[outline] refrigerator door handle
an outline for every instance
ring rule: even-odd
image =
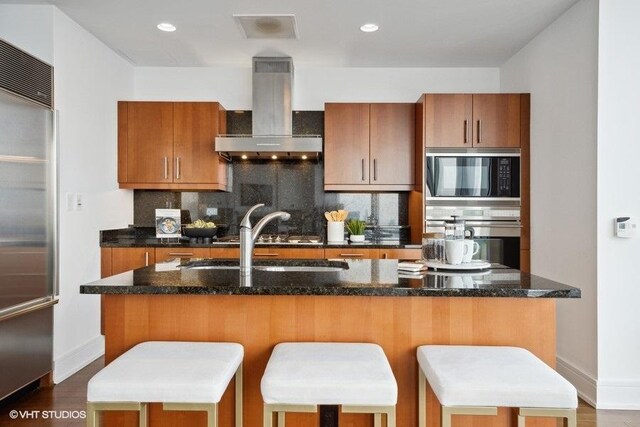
[[[59,110],[52,110],[52,127],[51,170],[51,180],[52,190],[50,193],[51,213],[50,217],[51,243],[52,261],[50,271],[52,282],[52,291],[54,296],[59,296],[60,291],[59,286],[59,222],[58,217],[59,195],[59,174],[58,170],[59,148]]]
[[[31,301],[15,306],[1,310],[0,311],[0,322],[13,318],[24,315],[28,313],[43,309],[54,305],[58,303],[58,299],[53,299],[50,297],[43,298]]]

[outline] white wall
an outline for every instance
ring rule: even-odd
[[[640,257],[640,236],[627,240],[613,237],[613,217],[632,216],[640,222],[640,169],[637,162],[640,157],[640,82],[638,78],[640,71],[640,28],[637,23],[640,16],[640,2],[634,0],[600,1],[598,133],[598,307],[599,367],[598,390],[598,407],[640,409],[640,311],[638,307],[640,300],[640,276],[638,272]]]
[[[296,67],[294,73],[293,110],[324,110],[324,102],[415,102],[423,92],[499,92],[499,70],[495,68],[314,68]],[[251,110],[251,66],[242,68],[191,68],[169,67],[137,67],[135,71],[135,100],[218,100],[229,110]]]
[[[596,258],[597,252],[596,225],[597,69],[598,47],[598,0],[582,0],[564,14],[501,67],[501,89],[505,92],[531,92],[531,259],[532,273],[580,288],[582,292],[581,300],[558,300],[558,336],[557,341],[558,369],[577,386],[583,397],[593,403],[596,399],[596,379],[598,375],[597,350],[597,303]]]
[[[60,281],[61,285],[60,302],[55,312],[54,353],[56,383],[71,374],[104,351],[99,325],[100,319],[99,296],[79,295],[79,285],[100,278],[99,230],[103,229],[125,227],[132,222],[133,210],[132,192],[117,189],[117,100],[131,97],[133,90],[133,67],[56,8],[54,18],[54,38],[55,96],[56,107],[60,112]],[[81,193],[84,197],[84,205],[81,211],[66,211],[65,199],[66,193]]]

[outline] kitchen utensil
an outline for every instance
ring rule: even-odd
[[[333,221],[332,217],[330,213],[331,212],[325,212],[324,215],[328,222],[329,221]]]
[[[341,221],[345,221],[347,217],[349,212],[341,209],[342,210],[338,210],[339,216],[339,220]]]

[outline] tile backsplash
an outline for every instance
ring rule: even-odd
[[[235,160],[232,167],[232,192],[183,192],[134,190],[134,222],[136,226],[153,226],[155,208],[176,208],[189,210],[192,220],[201,218],[229,225],[231,234],[237,234],[239,223],[250,206],[262,202],[266,206],[255,213],[256,220],[268,212],[283,210],[292,214],[288,222],[277,221],[267,225],[264,233],[323,234],[326,226],[324,211],[343,209],[351,211],[350,217],[362,219],[373,225],[406,225],[408,221],[408,195],[404,193],[347,193],[325,192],[323,188],[323,161],[263,161],[253,160],[245,161]],[[322,135],[323,131],[323,112],[295,112],[293,116],[294,133]],[[239,113],[230,111],[227,115],[229,134],[251,133],[251,112]]]

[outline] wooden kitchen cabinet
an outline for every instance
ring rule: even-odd
[[[227,162],[214,151],[215,136],[226,132],[226,117],[224,108],[216,102],[130,102],[120,101],[118,105],[118,177],[120,188],[184,190],[226,190],[227,180]]]
[[[332,191],[411,191],[415,181],[415,105],[399,103],[367,104],[357,103],[325,103],[324,178],[325,190]]]
[[[156,262],[161,262],[173,259],[180,258],[210,258],[210,248],[186,248],[155,248],[155,258]]]
[[[210,257],[216,259],[239,259],[240,251],[239,247],[219,248],[214,247],[210,249]]]
[[[343,247],[345,248],[328,248],[324,250],[324,255],[326,259],[379,259],[379,249]]]
[[[153,248],[101,248],[101,277],[106,277],[117,274],[151,265],[155,263],[155,252]]]
[[[330,103],[325,105],[324,160],[324,175],[325,189],[342,185],[365,185],[369,183],[369,104],[355,103]]]
[[[421,259],[421,249],[409,249],[404,248],[400,249],[379,249],[379,259],[387,259],[410,260],[417,260]]]
[[[478,148],[482,147],[493,148],[518,148],[521,146],[520,133],[521,119],[520,110],[521,106],[519,94],[483,94],[479,95],[473,95],[473,119],[474,123],[473,132],[473,146]]]
[[[277,247],[263,248],[254,248],[254,259],[324,259],[324,250],[321,248],[281,248]]]
[[[419,101],[424,106],[424,121],[421,126],[423,143],[428,148],[519,148],[521,144],[521,94],[425,94]]]

